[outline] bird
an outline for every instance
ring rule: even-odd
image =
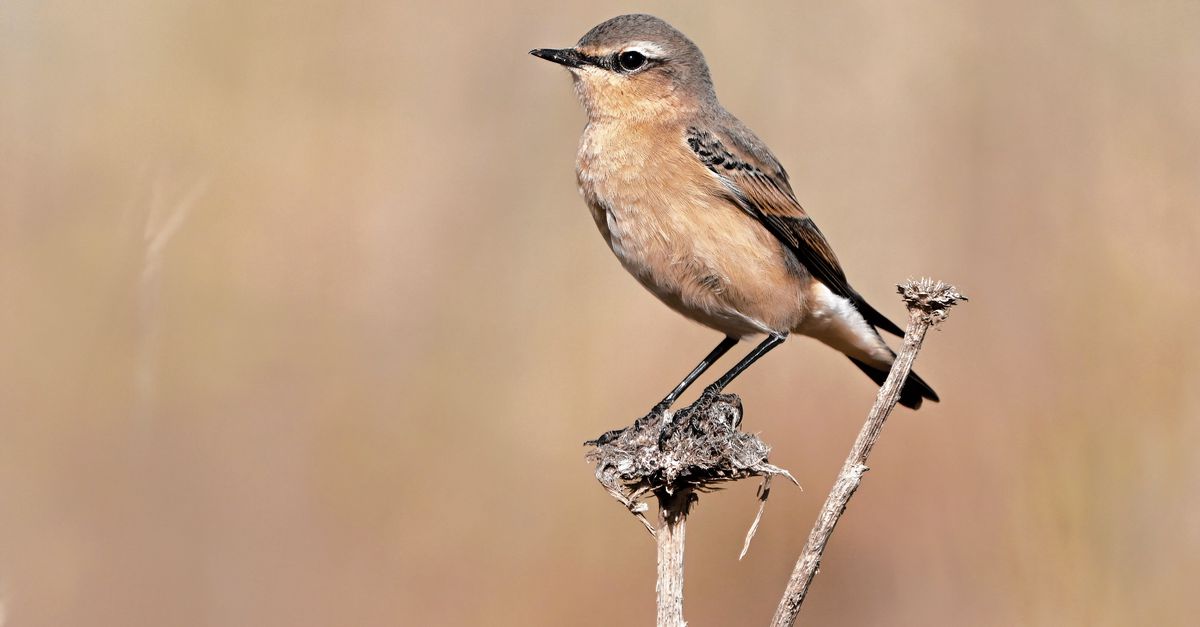
[[[724,339],[651,410],[664,413],[705,372],[743,338],[766,337],[704,392],[717,395],[741,373],[793,334],[809,336],[841,352],[878,385],[883,383],[896,357],[879,330],[903,337],[903,330],[869,304],[850,284],[830,244],[795,196],[785,169],[763,141],[719,103],[704,55],[694,42],[660,18],[642,13],[616,16],[590,29],[573,47],[533,49],[529,54],[566,67],[588,119],[578,147],[576,170],[579,189],[604,240],[626,270],[653,295],[680,314],[724,334]],[[912,372],[902,387],[899,404],[914,409],[939,397],[923,379]]]

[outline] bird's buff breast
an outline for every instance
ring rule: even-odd
[[[802,317],[802,279],[788,269],[779,241],[721,194],[721,184],[690,153],[682,137],[674,138],[657,130],[607,127],[592,123],[585,132],[579,150],[577,172],[580,190],[604,239],[621,263],[642,285],[669,306],[692,319],[733,336],[790,330]]]

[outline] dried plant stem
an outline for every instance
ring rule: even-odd
[[[207,181],[199,181],[182,199],[168,208],[164,199],[163,183],[160,179],[153,185],[150,202],[143,229],[143,246],[142,269],[139,286],[137,351],[133,411],[138,424],[147,424],[153,415],[159,367],[158,360],[161,341],[161,310],[162,272],[166,248],[183,225],[195,203],[201,198],[207,186]]]
[[[767,459],[770,448],[755,435],[740,431],[742,406],[738,396],[705,391],[692,405],[672,412],[653,411],[626,428],[609,432],[589,443],[588,459],[596,464],[596,478],[606,491],[633,515],[657,538],[657,624],[661,627],[683,627],[683,562],[686,519],[700,492],[714,490],[726,483],[759,476],[764,482],[759,492],[760,508],[746,540],[747,544],[762,515],[771,477],[781,475],[795,481],[787,471],[770,464]],[[656,498],[659,509],[657,525],[645,515],[650,494]]]
[[[901,349],[851,450],[815,522],[801,555],[796,564],[771,624],[775,627],[790,627],[794,624],[802,603],[820,564],[821,557],[835,526],[861,481],[869,454],[880,435],[884,423],[895,405],[928,329],[945,318],[948,308],[964,297],[952,286],[923,279],[906,283],[898,287],[909,309],[910,318]]]
[[[687,627],[683,615],[684,555],[687,510],[694,496],[690,490],[669,494],[664,491],[658,492],[659,508],[659,526],[656,533],[657,547],[657,627]]]

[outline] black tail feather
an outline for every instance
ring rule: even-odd
[[[918,409],[925,398],[935,402],[939,402],[939,397],[927,383],[914,372],[910,373],[902,388],[899,400],[900,405],[913,409]],[[888,374],[888,370],[880,370],[852,357],[848,357],[852,362],[878,385],[883,384]]]

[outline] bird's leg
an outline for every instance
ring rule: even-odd
[[[702,374],[733,347],[738,343],[739,339],[727,335],[664,399],[654,406],[648,415],[638,419],[634,424],[641,425],[651,416],[662,415],[690,386]],[[608,431],[597,438],[584,444],[599,446],[610,442],[620,435],[625,429],[624,428]]]
[[[724,375],[705,390],[705,394],[715,395],[719,393],[738,376],[756,361],[772,349],[781,344],[787,339],[788,335],[785,331],[784,333],[772,333],[746,356]]]
[[[709,401],[716,397],[726,386],[752,364],[772,349],[785,341],[788,333],[784,333],[772,333],[729,371],[706,389],[701,398],[703,400],[707,397]],[[659,434],[658,443],[660,450],[664,448],[665,444],[676,431],[678,425],[670,423],[665,423]]]
[[[669,408],[690,386],[701,375],[712,365],[730,350],[740,340],[730,336],[726,336],[659,404],[655,406],[653,412],[662,412]]]

